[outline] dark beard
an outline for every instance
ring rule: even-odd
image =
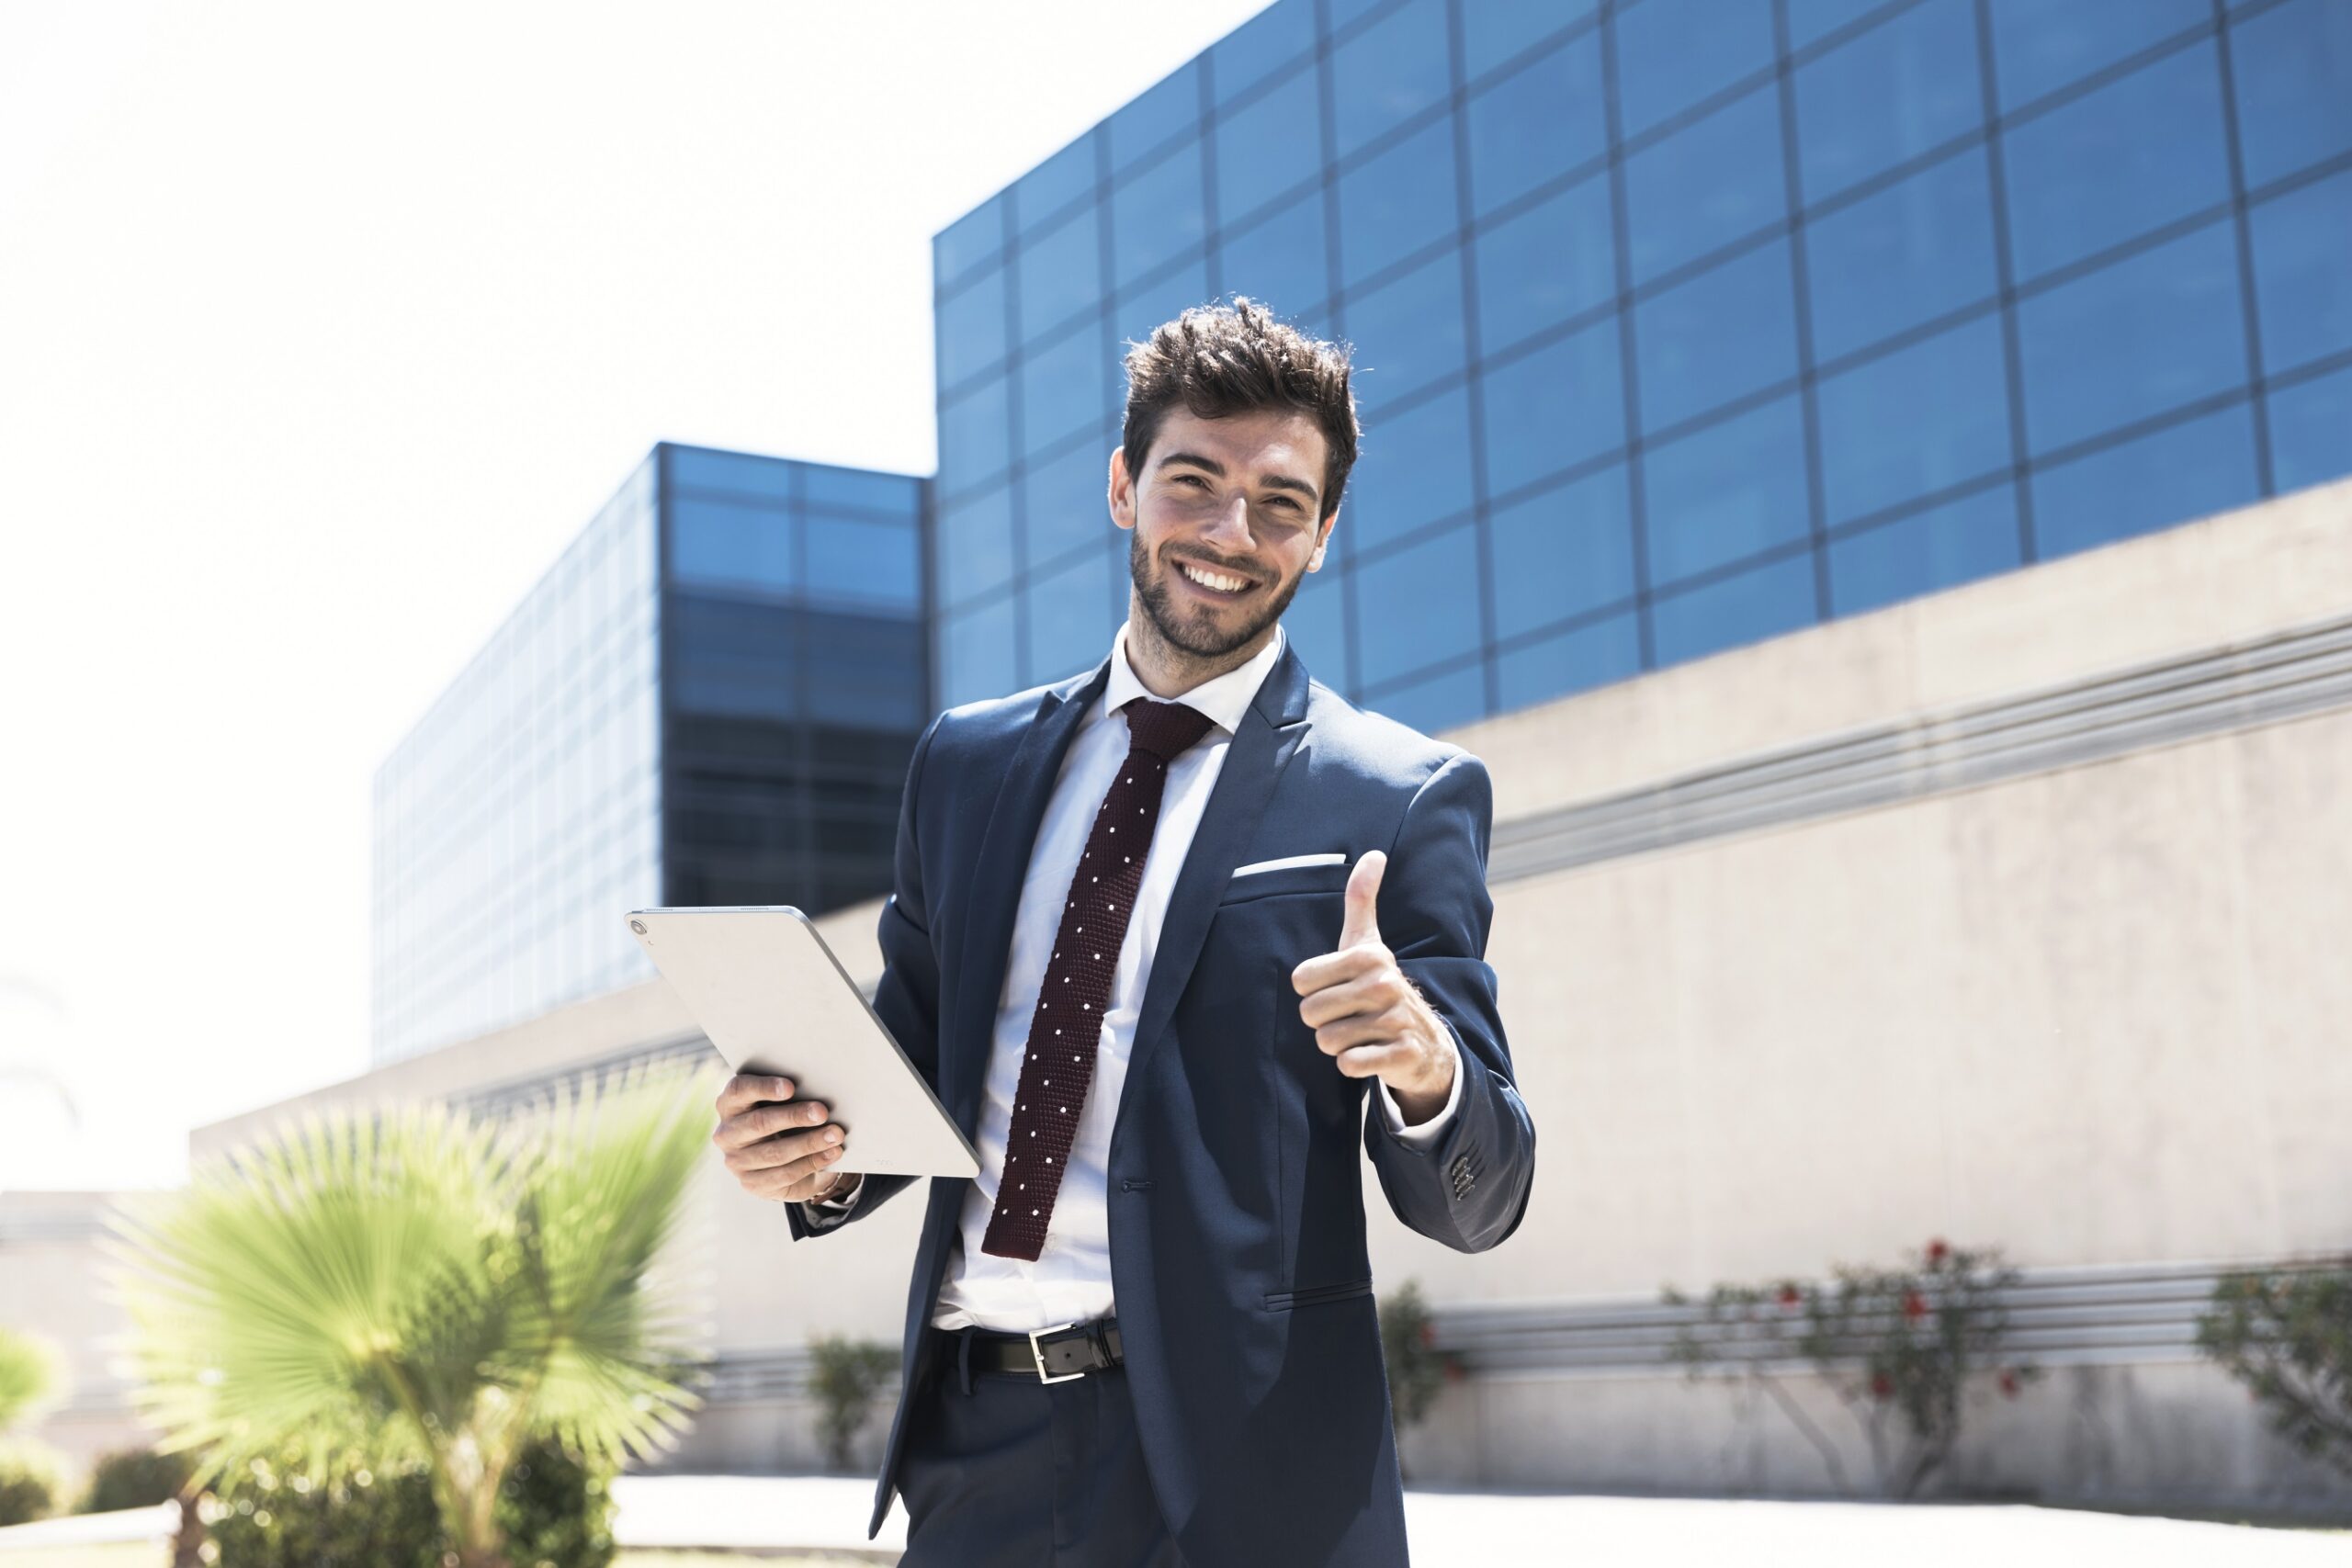
[[[1268,596],[1259,613],[1229,634],[1211,626],[1193,625],[1172,606],[1172,594],[1164,581],[1153,581],[1141,529],[1130,530],[1130,574],[1137,599],[1158,637],[1167,645],[1196,661],[1218,661],[1258,638],[1281,617],[1303,583],[1304,572]]]

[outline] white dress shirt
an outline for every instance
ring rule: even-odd
[[[1105,1189],[1110,1140],[1136,1026],[1164,914],[1236,729],[1287,641],[1283,628],[1250,661],[1171,699],[1197,708],[1214,721],[1200,739],[1168,765],[1160,813],[1102,1015],[1095,1066],[1039,1257],[1034,1261],[987,1254],[981,1247],[995,1203],[1032,1021],[1069,887],[1099,807],[1130,750],[1131,734],[1121,707],[1134,697],[1158,700],[1136,674],[1128,657],[1128,626],[1116,635],[1105,689],[1080,723],[1057,780],[1028,862],[993,1027],[989,1061],[975,1140],[982,1163],[961,1211],[959,1241],[933,1311],[934,1326],[1017,1333],[1114,1313]],[[1446,1106],[1429,1120],[1408,1128],[1385,1082],[1373,1082],[1390,1129],[1410,1143],[1433,1143],[1459,1105],[1462,1072],[1459,1055]],[[819,1201],[818,1210],[854,1208],[855,1191],[844,1201]]]

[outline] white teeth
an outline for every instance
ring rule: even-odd
[[[1195,568],[1189,563],[1180,561],[1179,565],[1188,577],[1210,588],[1227,592],[1238,592],[1247,586],[1246,580],[1221,574],[1213,574]]]

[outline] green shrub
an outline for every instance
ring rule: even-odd
[[[25,1441],[0,1442],[0,1526],[16,1525],[55,1514],[67,1489],[62,1465],[55,1453],[43,1446]]]
[[[2342,1259],[2308,1270],[2233,1270],[2218,1279],[2208,1309],[2198,1320],[2196,1345],[2248,1388],[2250,1397],[2265,1406],[2272,1429],[2300,1453],[2352,1476],[2352,1269]]]
[[[321,1476],[303,1473],[290,1450],[283,1470],[259,1461],[199,1506],[220,1552],[215,1568],[439,1568],[458,1559],[435,1503],[428,1469],[420,1462],[401,1461],[379,1469],[356,1457],[339,1458]],[[495,1510],[512,1568],[608,1568],[615,1557],[609,1474],[575,1459],[550,1442],[526,1444],[500,1489]]]
[[[96,1461],[77,1512],[92,1514],[150,1506],[175,1497],[189,1479],[193,1463],[184,1452],[163,1453],[148,1449],[130,1449],[106,1453]]]
[[[896,1348],[877,1341],[825,1336],[810,1337],[808,1389],[820,1405],[820,1429],[831,1466],[838,1472],[852,1469],[851,1450],[855,1435],[864,1423],[875,1395],[899,1370],[899,1355]]]

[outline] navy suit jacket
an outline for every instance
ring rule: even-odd
[[[1492,816],[1491,777],[1476,755],[1351,705],[1312,678],[1290,643],[1239,723],[1171,896],[1145,989],[1109,1146],[1109,1246],[1117,1317],[1145,1459],[1166,1520],[1187,1561],[1218,1567],[1406,1564],[1402,1497],[1366,1242],[1359,1141],[1401,1222],[1464,1253],[1494,1247],[1520,1225],[1531,1190],[1535,1133],[1513,1076],[1486,948],[1493,909],[1485,877]],[[940,713],[917,742],[901,800],[893,888],[879,915],[880,976],[873,1006],[967,1134],[974,1133],[1020,894],[1035,835],[1078,722],[1108,682],[1109,656],[1089,674]],[[1389,855],[1375,910],[1381,938],[1456,1038],[1464,1081],[1453,1121],[1426,1149],[1399,1141],[1367,1097],[1372,1080],[1343,1076],[1300,1016],[1293,967],[1337,946],[1352,863],[1374,848]],[[968,1179],[932,1178],[905,1309],[903,1377],[868,1532],[877,1532],[894,1494],[910,1402],[935,1339],[927,1330],[956,1239]],[[918,1179],[866,1175],[856,1205],[835,1215],[787,1205],[796,1241],[843,1228]],[[1349,862],[1281,868],[1232,880],[1237,865],[1333,850]]]

